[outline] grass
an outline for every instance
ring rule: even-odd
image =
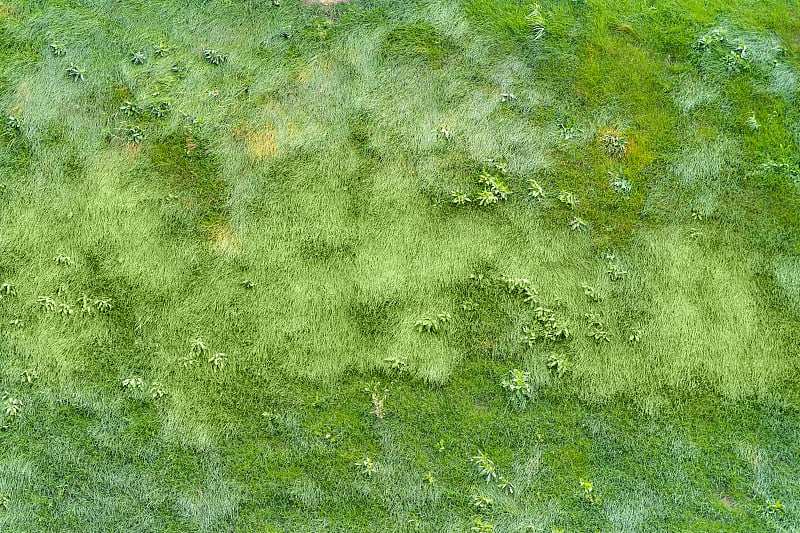
[[[0,529],[12,531],[469,531],[478,519],[502,531],[792,531],[798,527],[797,347],[800,318],[800,218],[798,100],[800,13],[789,2],[549,2],[538,7],[515,1],[418,0],[400,3],[360,0],[323,8],[299,2],[42,2],[1,1],[0,9],[0,246],[0,306],[0,388],[19,402],[0,424]],[[484,451],[514,488],[485,480],[469,460]],[[526,340],[528,333],[550,327],[536,306],[570,331],[565,340]],[[516,368],[526,377],[525,402],[515,402],[502,385]],[[368,390],[380,391],[380,418]],[[498,198],[496,203],[478,202],[482,190]],[[528,293],[508,281],[527,278]],[[454,191],[472,199],[455,205]]]

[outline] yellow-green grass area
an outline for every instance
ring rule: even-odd
[[[0,529],[11,531],[791,531],[800,528],[798,370],[800,331],[800,8],[787,0],[721,2],[563,0],[537,4],[512,0],[358,0],[324,7],[293,0],[198,1],[3,0],[0,4],[0,292]]]

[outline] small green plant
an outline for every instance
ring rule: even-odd
[[[612,263],[608,265],[607,272],[611,281],[615,282],[620,281],[624,279],[628,272],[615,264]]]
[[[222,64],[227,61],[228,55],[219,51],[215,49],[204,49],[203,52],[203,56],[206,61],[214,65],[218,66]]]
[[[497,481],[497,485],[499,489],[513,495],[516,489],[514,485],[504,476],[500,476]]]
[[[221,352],[217,352],[208,358],[208,363],[210,363],[214,372],[224,369],[227,363],[228,358],[226,354]]]
[[[149,109],[156,118],[163,118],[169,115],[172,111],[172,107],[170,103],[166,101],[163,101],[152,104]]]
[[[446,450],[445,443],[444,439],[440,439],[437,443],[437,450],[441,453],[442,453]]]
[[[533,393],[530,381],[530,372],[523,371],[515,368],[510,371],[507,379],[502,380],[501,384],[502,388],[511,393],[511,401],[523,409],[532,398]]]
[[[133,375],[127,378],[122,381],[122,387],[128,389],[135,389],[144,390],[144,381],[141,377]]]
[[[695,207],[693,207],[692,210],[691,214],[691,218],[696,221],[702,221],[706,218],[702,211]]]
[[[62,45],[58,42],[53,42],[49,44],[49,48],[52,55],[58,57],[62,57],[66,55],[66,51]]]
[[[86,70],[79,67],[72,62],[68,68],[67,67],[66,74],[70,77],[75,81],[85,81]]]
[[[399,373],[404,373],[407,369],[408,365],[405,359],[396,357],[389,357],[384,359],[384,363],[388,365],[389,369],[393,371]]]
[[[537,2],[529,5],[531,10],[526,16],[526,20],[531,26],[534,40],[539,40],[545,34],[544,18],[541,12],[541,7]]]
[[[626,155],[628,148],[628,139],[615,127],[605,129],[600,132],[599,143],[604,152],[611,157],[620,159]]]
[[[584,315],[584,316],[589,326],[603,328],[604,324],[600,315],[596,313],[588,313]]]
[[[183,368],[187,369],[196,365],[197,361],[190,355],[188,356],[183,356],[179,359],[179,363]]]
[[[364,389],[371,397],[371,407],[369,413],[374,415],[379,419],[385,418],[386,414],[385,403],[388,396],[389,389],[385,387],[381,390],[380,383],[375,383],[370,387]]]
[[[547,368],[559,378],[562,377],[570,371],[569,361],[567,359],[563,354],[556,353],[552,353],[548,355],[546,364]]]
[[[9,507],[11,502],[9,493],[0,493],[0,507],[2,507],[6,511]]]
[[[66,266],[70,266],[74,263],[73,262],[71,258],[65,255],[61,254],[60,254],[53,258],[53,259],[57,265]]]
[[[573,193],[565,190],[563,190],[559,193],[558,198],[559,202],[566,205],[571,209],[575,209],[578,202]]]
[[[610,186],[615,193],[629,195],[632,190],[632,185],[630,181],[624,177],[624,173],[621,167],[618,171],[614,172],[610,171],[609,174],[610,178],[609,180]]]
[[[131,62],[135,65],[142,65],[146,62],[147,58],[147,56],[142,52],[136,52],[132,54],[131,58]]]
[[[19,132],[21,129],[21,121],[18,116],[14,115],[9,115],[6,122],[7,127],[12,130]]]
[[[495,526],[491,523],[485,521],[478,517],[476,517],[471,528],[472,533],[495,533]]]
[[[160,58],[166,57],[169,53],[169,49],[165,44],[161,43],[160,44],[154,47],[153,55]]]
[[[695,47],[701,51],[710,51],[717,45],[725,42],[724,28],[715,28],[708,33],[700,37]]]
[[[3,405],[4,411],[7,416],[18,416],[22,408],[23,402],[18,398],[11,396],[10,392],[4,391],[3,396]]]
[[[594,491],[593,483],[582,478],[578,481],[583,492],[583,496],[590,504],[594,505],[599,503],[599,498]]]
[[[160,399],[167,395],[167,392],[159,382],[153,382],[150,388],[150,394],[152,399]]]
[[[637,343],[641,341],[642,335],[642,329],[638,328],[628,325],[628,342]]]
[[[737,74],[750,69],[750,62],[746,55],[746,45],[743,44],[732,50],[725,56],[724,63],[727,70],[732,73]]]
[[[515,95],[513,93],[509,92],[510,93],[501,93],[501,103],[509,103],[514,101],[517,99]]]
[[[432,486],[435,482],[435,479],[433,475],[432,471],[428,471],[426,475],[424,476],[423,481],[428,484]]]
[[[38,374],[34,371],[26,369],[21,372],[20,376],[23,383],[31,384],[38,378]]]
[[[586,284],[582,284],[581,287],[584,291],[584,295],[591,301],[597,303],[602,301],[602,297],[599,291],[594,287]]]
[[[144,139],[144,133],[142,129],[138,126],[130,124],[132,125],[121,126],[118,131],[118,137],[125,142],[135,144],[141,144]]]
[[[499,200],[505,201],[511,193],[510,189],[500,176],[499,176],[488,173],[490,172],[482,171],[478,178],[479,184],[485,186],[489,192]],[[502,175],[505,168],[502,163],[497,163],[501,165],[498,169]]]
[[[561,140],[566,141],[570,141],[575,138],[578,132],[581,132],[581,130],[577,130],[573,127],[567,125],[563,123],[558,123],[557,125],[560,131],[560,136]]]
[[[446,140],[450,140],[451,138],[451,133],[447,126],[444,124],[442,124],[439,129],[438,133]]]
[[[93,302],[87,295],[83,295],[75,302],[80,304],[81,310],[81,315],[92,315],[95,310],[93,306]]]
[[[526,278],[516,278],[510,277],[500,276],[500,280],[505,284],[509,293],[520,293],[526,288],[530,286],[530,281]]]
[[[528,286],[524,288],[522,292],[523,296],[523,301],[527,304],[532,305],[538,305],[539,301],[538,298],[538,292],[536,288]]]
[[[545,192],[542,186],[534,179],[528,179],[527,182],[528,186],[527,188],[528,194],[531,198],[538,199],[544,199],[546,196]]]
[[[549,328],[545,330],[545,339],[550,340],[568,340],[571,336],[571,331],[566,323],[555,320],[548,324]]]
[[[587,230],[588,226],[585,220],[579,217],[575,216],[568,223],[569,228],[574,231],[583,232]]]
[[[132,118],[138,116],[141,112],[141,108],[135,103],[131,101],[125,101],[119,108],[120,112],[126,116]]]
[[[374,462],[368,457],[363,458],[355,463],[356,468],[358,469],[359,473],[365,475],[370,476],[375,473],[376,469]]]
[[[774,501],[767,501],[767,514],[774,515],[782,515],[786,513],[786,508],[784,504],[778,499]]]
[[[474,507],[480,511],[484,511],[491,510],[494,504],[493,500],[491,497],[479,495],[473,495],[471,499]]]
[[[456,191],[452,191],[450,194],[451,198],[451,203],[457,205],[464,205],[472,201],[468,195],[468,194],[460,190]]]
[[[98,299],[93,302],[99,313],[107,313],[111,311],[113,307],[112,301],[109,299]]]
[[[534,310],[534,317],[539,323],[544,324],[555,321],[555,313],[552,309],[540,306],[537,306]]]
[[[593,339],[598,343],[606,342],[610,342],[611,340],[610,334],[608,332],[597,327],[593,327],[587,334],[587,336]]]
[[[482,207],[495,204],[500,200],[491,190],[482,190],[477,193],[476,197],[478,204]]]
[[[417,320],[414,326],[418,332],[437,333],[442,329],[443,325],[449,322],[452,318],[449,313],[440,313],[433,317],[426,316]]]
[[[279,419],[279,415],[270,411],[264,411],[261,414],[262,418],[270,422],[275,422]]]
[[[48,296],[41,296],[37,298],[37,303],[48,312],[55,312],[57,305],[54,299]]]
[[[197,337],[192,339],[190,343],[190,353],[194,355],[203,356],[209,352],[208,348],[206,344],[202,338]]]
[[[755,116],[755,113],[752,113],[748,118],[746,122],[749,129],[754,132],[758,130],[760,127],[760,125]]]
[[[59,303],[57,309],[58,314],[65,316],[69,316],[73,314],[74,312],[73,307],[66,303]]]
[[[538,331],[523,325],[522,330],[522,341],[530,348],[534,346],[537,342],[544,337]]]
[[[15,289],[9,282],[3,282],[0,286],[0,299],[13,296],[17,293]]]
[[[247,290],[251,290],[255,288],[255,283],[248,279],[246,279],[242,281],[241,280],[240,285]]]
[[[537,306],[534,310],[534,317],[540,325],[538,329],[523,327],[523,341],[532,346],[537,340],[559,341],[563,341],[571,338],[571,331],[566,323],[558,319],[554,311],[548,308]]]
[[[487,483],[497,479],[497,472],[495,463],[489,458],[487,454],[479,450],[477,455],[471,457],[472,462],[479,470],[480,476],[484,478]]]

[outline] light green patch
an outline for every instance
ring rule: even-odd
[[[777,283],[790,305],[796,312],[800,312],[800,259],[793,257],[782,257],[776,259],[774,266]]]

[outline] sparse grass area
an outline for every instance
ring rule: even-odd
[[[511,0],[355,0],[323,6],[296,1],[73,2],[0,0],[0,392],[0,531],[53,531],[793,531],[800,528],[799,360],[800,326],[800,10],[788,0],[612,2],[565,0],[536,4]]]

